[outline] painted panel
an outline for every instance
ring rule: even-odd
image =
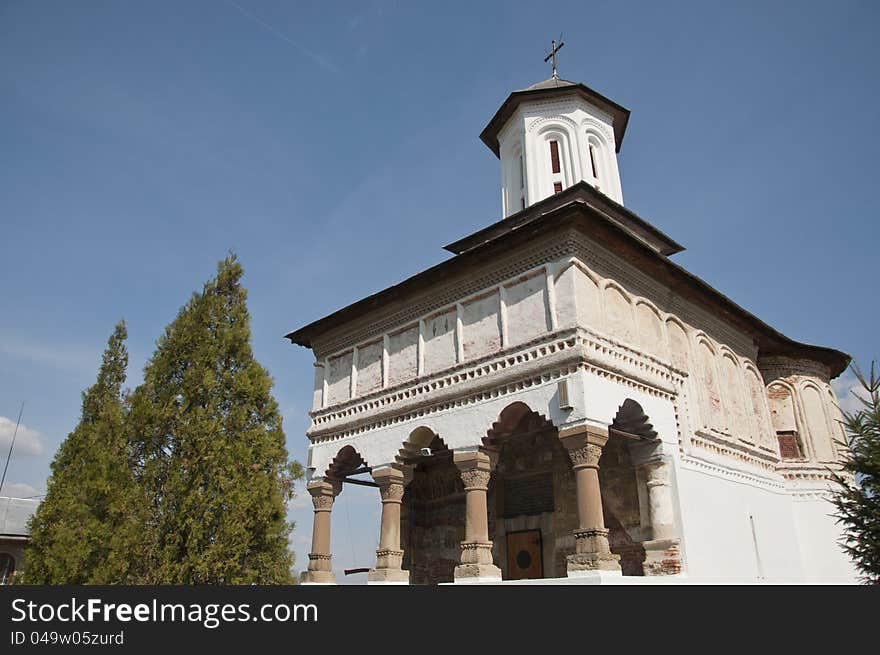
[[[350,382],[353,352],[349,351],[338,356],[329,359],[328,382],[328,404],[332,404],[344,401],[350,399]]]
[[[549,331],[550,327],[546,289],[546,276],[542,273],[516,283],[506,288],[506,304],[507,334],[510,340],[510,345],[515,345],[529,341]]]
[[[727,417],[727,425],[729,432],[737,438],[752,439],[752,435],[746,413],[740,385],[740,372],[736,362],[728,355],[721,357],[721,366],[724,389],[724,400]]]
[[[608,286],[604,291],[605,309],[606,329],[612,338],[635,345],[635,331],[631,306],[626,297],[615,286]]]
[[[425,349],[424,360],[424,368],[425,374],[430,374],[452,366],[456,363],[456,344],[455,340],[456,318],[456,311],[454,307],[446,311],[425,320],[424,345]]]
[[[684,371],[690,371],[690,346],[687,334],[681,325],[676,321],[669,320],[666,324],[670,351],[670,357],[673,365],[677,368]]]
[[[810,437],[815,457],[819,461],[833,461],[835,456],[827,421],[823,399],[818,390],[812,384],[802,388],[801,393]]]
[[[388,352],[389,358],[389,385],[393,385],[416,378],[418,367],[418,325],[414,325],[400,332],[390,335]]]
[[[648,353],[660,357],[666,357],[666,347],[663,334],[662,323],[657,313],[649,306],[643,303],[636,304],[636,314],[640,346]]]
[[[764,386],[757,373],[753,368],[748,367],[745,372],[747,389],[749,395],[753,432],[755,436],[756,443],[777,450],[777,442],[770,430],[764,398]]]
[[[700,385],[703,391],[704,403],[706,414],[703,421],[708,426],[721,430],[725,428],[721,399],[715,365],[715,356],[709,345],[704,341],[700,341],[698,348],[700,359]]]
[[[499,351],[501,344],[501,337],[499,320],[500,300],[497,290],[491,294],[471,301],[463,305],[463,346],[465,359],[470,360]]]
[[[580,325],[601,331],[601,318],[599,296],[599,290],[595,282],[581,269],[573,267],[575,278],[576,308],[578,321]]]
[[[381,340],[363,346],[358,349],[357,378],[357,388],[356,392],[358,396],[366,394],[379,389],[382,387],[382,367],[383,345]]]

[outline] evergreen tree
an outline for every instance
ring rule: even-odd
[[[287,545],[291,526],[286,521],[286,501],[292,497],[294,480],[303,475],[299,463],[288,464],[281,416],[271,392],[272,379],[252,354],[245,288],[240,285],[242,267],[233,255],[219,263],[217,275],[185,305],[157,343],[156,351],[144,370],[144,383],[133,393],[129,427],[139,493],[145,494],[145,502],[136,502],[138,516],[129,525],[137,539],[131,549],[136,562],[127,582],[169,584],[267,584],[291,582],[292,556]]]
[[[128,355],[124,344],[127,334],[124,322],[119,322],[108,342],[96,383],[82,395],[81,421],[60,446],[53,461],[46,496],[30,522],[31,538],[26,554],[23,582],[30,584],[81,584],[113,582],[120,574],[118,567],[126,560],[112,550],[117,530],[124,520],[123,500],[128,493],[132,482],[124,432],[125,402],[121,388],[125,380]]]
[[[853,559],[865,582],[869,584],[880,584],[880,376],[876,375],[873,364],[868,379],[856,368],[855,373],[865,393],[861,395],[855,394],[863,408],[844,414],[844,424],[849,436],[849,452],[844,465],[845,475],[836,474],[835,477],[840,486],[834,497],[838,522],[844,525],[844,536],[843,547]]]

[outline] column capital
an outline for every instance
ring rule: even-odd
[[[491,473],[491,461],[489,455],[481,451],[453,452],[453,462],[459,470],[464,487],[466,491],[470,489],[487,489]]]
[[[603,449],[609,438],[608,429],[585,425],[563,429],[559,431],[559,437],[568,454],[575,469],[584,467],[597,468]]]
[[[313,506],[316,511],[330,511],[334,502],[335,496],[339,494],[341,490],[342,483],[338,481],[320,480],[316,480],[307,484],[307,490],[312,497]]]

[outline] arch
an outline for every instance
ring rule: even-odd
[[[719,378],[716,365],[717,349],[706,335],[701,332],[696,335],[697,351],[699,366],[701,395],[705,412],[703,422],[705,426],[720,430],[724,429],[723,408],[720,391]]]
[[[669,315],[665,319],[667,337],[671,361],[673,365],[683,371],[690,373],[691,353],[690,343],[688,335],[688,330],[684,323],[676,317]]]
[[[535,135],[535,151],[533,155],[536,166],[531,169],[535,174],[534,182],[538,183],[539,197],[548,197],[554,193],[553,182],[561,180],[563,189],[570,187],[581,178],[576,135],[576,124],[568,118],[559,116],[541,119],[541,124]],[[560,173],[552,173],[551,167],[550,146],[551,141],[557,141],[559,152],[558,157],[560,165]],[[534,128],[536,124],[532,125],[530,131]]]
[[[601,293],[605,327],[610,336],[617,340],[631,344],[635,343],[636,330],[631,296],[624,288],[612,280],[606,280],[603,284]]]
[[[796,410],[796,391],[789,383],[781,379],[777,379],[768,384],[766,393],[772,427],[774,431],[781,459],[798,459],[805,458],[808,452],[799,423],[798,414]],[[796,446],[797,453],[792,450],[792,446]]]
[[[484,446],[492,448],[498,447],[503,440],[514,434],[523,433],[529,433],[553,427],[553,423],[543,415],[533,410],[524,402],[517,401],[505,407],[499,415],[498,420],[494,422],[482,440]]]
[[[649,418],[639,403],[632,399],[628,398],[619,407],[610,427],[612,430],[654,441],[658,439],[658,434],[649,421]]]
[[[661,357],[667,357],[667,351],[663,317],[659,309],[649,300],[642,298],[637,298],[634,304],[634,308],[639,344],[649,353]]]
[[[524,209],[526,204],[527,170],[525,163],[525,154],[521,138],[506,146],[501,157],[503,164],[502,180],[504,208],[504,215],[508,216]]]
[[[465,537],[465,495],[460,473],[454,463],[453,452],[434,429],[423,425],[414,429],[403,443],[396,458],[398,463],[404,466],[404,475],[407,480],[402,498],[400,531],[403,554],[402,567],[410,571],[410,584],[433,584],[453,581],[454,569],[460,558],[460,545]],[[422,449],[429,449],[431,453],[424,453]]]
[[[447,445],[439,435],[432,428],[425,426],[419,426],[412,431],[400,449],[395,459],[398,463],[405,464],[414,464],[428,456],[423,453],[424,448],[431,450],[433,456],[440,452],[451,452]]]
[[[803,406],[807,429],[815,458],[819,461],[827,462],[836,460],[836,452],[824,399],[824,394],[817,384],[807,380],[800,385],[800,398]]]
[[[720,369],[722,385],[722,394],[723,404],[727,418],[727,428],[731,435],[738,438],[751,436],[748,427],[748,421],[741,384],[742,376],[740,362],[735,353],[723,344],[719,347],[720,357]]]
[[[350,445],[345,445],[337,453],[326,470],[324,476],[329,479],[340,480],[360,469],[368,467],[367,463],[356,449]]]
[[[750,360],[744,360],[743,368],[746,382],[747,394],[751,400],[752,420],[754,428],[756,443],[772,450],[776,450],[776,444],[772,434],[772,428],[763,379],[755,364]]]

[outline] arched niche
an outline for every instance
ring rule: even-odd
[[[806,383],[801,386],[800,394],[803,405],[810,439],[815,459],[820,462],[832,462],[836,460],[836,453],[829,421],[822,392],[815,384]]]
[[[367,463],[356,449],[350,445],[346,445],[340,449],[326,470],[324,476],[329,479],[334,480],[341,480],[350,475],[362,472],[369,468]]]
[[[557,429],[547,417],[523,402],[514,402],[504,408],[483,437],[483,448],[489,452],[494,465],[489,485],[488,502],[490,536],[494,544],[493,556],[505,579],[566,577],[567,573],[567,558],[574,550],[572,534],[577,527],[577,511],[575,478],[568,455],[559,438]]]
[[[454,568],[460,561],[460,545],[465,535],[465,505],[464,490],[459,473],[453,462],[453,452],[432,428],[421,426],[412,431],[400,449],[396,458],[398,464],[406,468],[409,479],[404,491],[401,510],[401,546],[403,550],[403,568],[410,571],[410,584],[435,584],[453,581]]]
[[[782,459],[801,459],[806,457],[808,453],[798,421],[795,409],[795,393],[793,388],[785,382],[775,381],[767,386],[767,395],[772,427],[774,431],[778,449]]]

